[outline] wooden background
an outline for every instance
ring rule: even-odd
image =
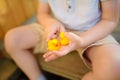
[[[22,23],[27,19],[31,17],[31,16],[35,14],[37,7],[38,0],[0,0],[0,39],[3,38],[4,34],[10,29],[16,26],[21,24]]]

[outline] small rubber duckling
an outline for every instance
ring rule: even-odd
[[[52,50],[50,51],[55,50],[59,50],[61,46],[60,41],[56,39],[52,39],[48,41],[48,50]]]
[[[65,36],[65,33],[63,32],[61,32],[59,36],[60,36],[60,42],[62,46],[68,45],[70,42],[69,38]]]
[[[61,47],[62,46],[68,45],[70,41],[68,37],[66,37],[64,32],[61,32],[59,36],[60,37],[59,41],[58,39],[52,39],[48,41],[48,50],[52,50],[51,51],[55,50],[59,50]]]

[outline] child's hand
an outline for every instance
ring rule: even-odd
[[[46,41],[49,41],[50,39],[57,38],[58,37],[60,32],[65,32],[65,30],[64,26],[60,23],[50,23],[52,24],[48,27],[46,27],[45,31],[46,37]]]
[[[75,34],[70,32],[66,32],[68,33],[65,33],[65,37],[66,36],[70,39],[70,43],[69,44],[65,46],[61,46],[60,50],[54,51],[50,51],[44,54],[43,57],[44,57],[46,62],[57,59],[57,58],[65,55],[74,50],[79,49],[77,48],[82,48],[82,38],[81,38]]]

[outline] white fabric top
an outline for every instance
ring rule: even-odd
[[[55,15],[55,18],[62,22],[65,26],[66,27],[70,29],[79,30],[83,31],[86,30],[87,30],[92,27],[99,21],[101,16],[101,12],[99,8],[99,0],[39,0],[42,2],[48,2],[54,15]],[[104,1],[106,0],[102,0],[100,1]]]

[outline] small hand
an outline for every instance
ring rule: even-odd
[[[82,40],[80,37],[73,33],[69,32],[65,33],[65,35],[66,36],[70,39],[70,43],[69,44],[65,46],[61,46],[60,50],[54,51],[56,50],[52,51],[49,51],[42,56],[44,57],[46,62],[50,62],[49,61],[57,59],[57,58],[65,55],[74,50],[75,50],[81,46]]]
[[[54,60],[58,58],[67,54],[68,52],[69,54],[69,49],[66,49],[69,47],[66,46],[62,46],[64,47],[60,47],[62,48],[58,51],[59,50],[49,51],[43,55],[43,57],[47,63],[48,62]]]
[[[46,36],[46,41],[48,41],[54,38],[57,38],[58,37],[60,32],[64,32],[65,30],[64,26],[60,23],[55,23],[51,24],[51,26],[46,28],[45,30]]]

